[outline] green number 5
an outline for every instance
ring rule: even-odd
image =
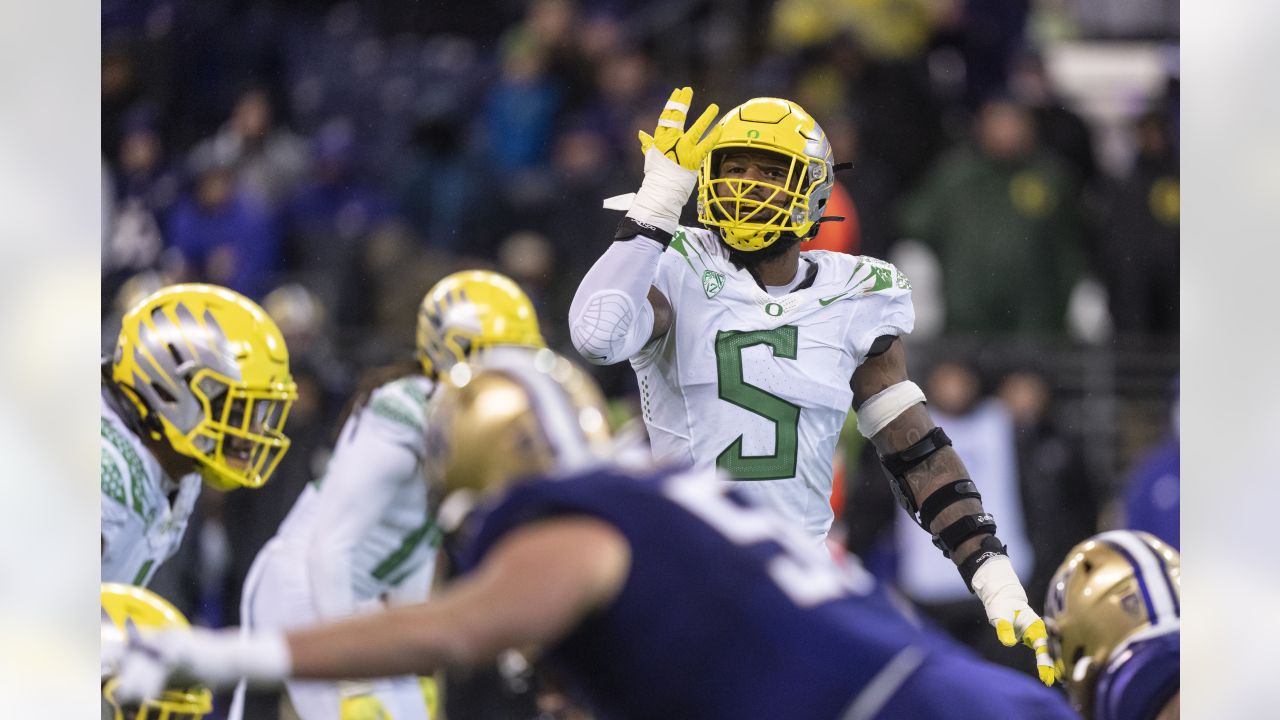
[[[743,381],[742,353],[746,348],[762,344],[770,347],[775,357],[796,359],[798,327],[787,325],[772,330],[752,331],[719,331],[715,343],[720,398],[772,421],[775,425],[775,454],[764,456],[746,456],[742,455],[743,435],[739,436],[718,455],[716,464],[739,480],[769,480],[795,477],[796,469],[800,407]]]

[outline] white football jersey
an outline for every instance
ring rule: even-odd
[[[313,598],[322,611],[332,608],[334,614],[349,613],[350,600],[359,603],[379,597],[434,561],[441,534],[428,507],[427,483],[421,466],[425,456],[426,414],[434,383],[420,374],[391,381],[372,392],[367,404],[346,421],[325,474],[307,487],[282,524],[278,535],[285,543],[317,549],[325,544],[350,556],[345,578],[312,578]]]
[[[102,541],[101,582],[118,582],[145,587],[161,563],[177,552],[203,483],[197,473],[190,473],[175,482],[166,476],[159,463],[143,443],[125,424],[104,395],[101,399],[101,526]]]
[[[758,286],[748,271],[735,268],[718,236],[705,229],[680,227],[660,261],[654,285],[669,300],[674,312],[673,327],[630,360],[638,379],[643,414],[657,462],[699,466],[717,465],[738,480],[743,491],[787,514],[815,537],[825,538],[834,516],[830,506],[835,445],[852,403],[851,378],[877,336],[909,334],[914,322],[909,283],[892,265],[876,259],[823,251],[801,252],[799,272],[804,279],[793,292],[776,298]]]

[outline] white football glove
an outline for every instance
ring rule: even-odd
[[[124,632],[110,621],[101,623],[100,638],[100,677],[104,679],[116,673],[123,658],[127,646],[127,642]]]
[[[143,634],[131,638],[119,666],[116,698],[125,703],[136,703],[156,698],[173,683],[191,683],[217,688],[233,685],[243,677],[252,685],[274,684],[287,676],[291,664],[288,647],[283,635],[276,633],[255,634],[245,638],[238,629],[211,631],[199,628],[189,629],[183,628]]]
[[[996,630],[999,639],[1007,648],[1016,645],[1019,640],[1035,651],[1039,678],[1046,685],[1051,686],[1055,678],[1053,663],[1048,649],[1047,632],[1044,622],[1029,606],[1025,590],[1016,575],[1008,558],[1002,555],[997,555],[980,566],[974,575],[971,583],[975,593],[981,599],[989,621]]]

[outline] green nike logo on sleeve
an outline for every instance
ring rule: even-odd
[[[819,298],[819,304],[824,307],[836,301],[849,294],[849,291],[847,291],[838,295],[827,298]]]

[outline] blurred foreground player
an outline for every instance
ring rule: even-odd
[[[115,696],[117,681],[114,677],[126,633],[131,632],[130,627],[155,630],[189,627],[186,618],[166,600],[144,588],[116,583],[102,583],[101,588],[101,602],[103,615],[102,638],[103,720],[199,720],[212,711],[212,694],[207,688],[198,686],[176,686],[165,689],[162,694],[137,706],[122,704]]]
[[[130,650],[124,674],[129,692],[146,697],[173,674],[224,685],[244,673],[260,683],[287,677],[330,678],[389,675],[486,662],[506,648],[524,648],[599,718],[798,719],[892,718],[1055,719],[1075,717],[1060,697],[1024,675],[981,662],[947,640],[928,635],[891,607],[866,576],[845,573],[780,515],[745,498],[711,469],[637,474],[605,462],[610,450],[599,389],[567,360],[546,351],[492,353],[483,367],[461,366],[438,392],[431,417],[428,452],[450,494],[483,501],[462,530],[463,576],[430,602],[288,634],[172,633],[142,639]]]
[[[1180,553],[1149,533],[1120,530],[1098,534],[1073,548],[1053,577],[1045,604],[1045,619],[1057,668],[1074,704],[1088,720],[1175,720],[1179,717],[1180,665]]]

